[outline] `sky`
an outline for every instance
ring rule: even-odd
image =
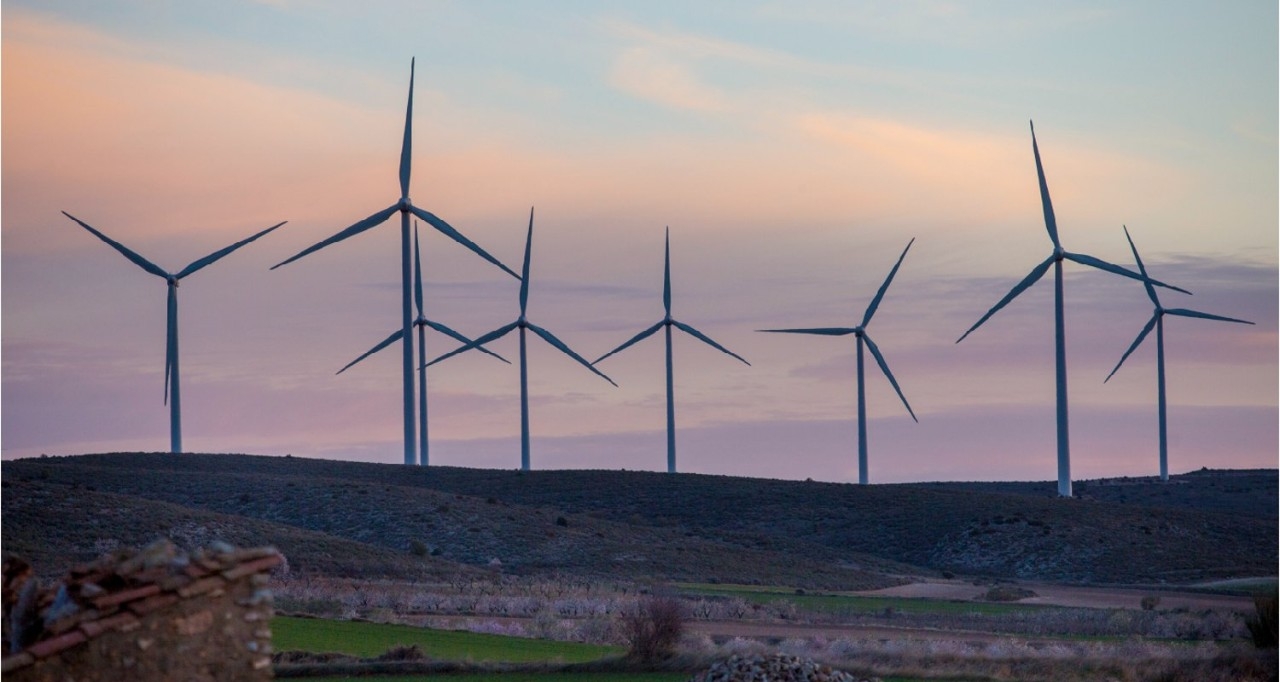
[[[1064,246],[1133,269],[1122,226],[1128,227],[1152,276],[1195,293],[1161,293],[1164,304],[1251,320],[1255,327],[1174,317],[1166,323],[1170,469],[1277,466],[1278,150],[1277,5],[1273,2],[434,2],[5,0],[0,11],[0,447],[4,458],[169,448],[164,402],[165,285],[60,214],[67,211],[170,271],[285,219],[286,226],[182,281],[179,292],[184,445],[187,450],[402,462],[400,352],[390,348],[337,377],[334,372],[400,326],[399,219],[273,271],[268,267],[395,201],[410,60],[416,58],[411,198],[518,271],[531,207],[536,207],[528,317],[592,360],[662,318],[663,228],[670,229],[674,315],[749,360],[749,367],[681,333],[673,348],[680,471],[839,482],[857,480],[854,338],[761,334],[762,328],[854,326],[909,240],[916,239],[869,329],[920,420],[915,424],[869,356],[866,377],[871,481],[1055,479],[1052,280],[1043,279],[958,345],[954,341],[1052,250],[1041,212],[1028,122],[1033,120]],[[1103,382],[1153,312],[1140,283],[1068,262],[1065,287],[1073,478],[1157,474],[1155,337]],[[617,389],[536,339],[528,346],[533,468],[666,470],[664,352],[660,334],[600,363]],[[431,367],[428,376],[432,464],[493,468],[519,467],[518,368],[471,352]],[[474,337],[516,319],[518,281],[423,225],[427,316]],[[426,341],[432,358],[457,344],[434,333]],[[514,334],[491,348],[516,359]]]

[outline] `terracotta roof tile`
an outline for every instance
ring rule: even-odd
[[[158,594],[139,601],[132,601],[126,606],[129,610],[141,616],[166,607],[178,602],[182,598],[178,595],[170,593],[171,594]]]
[[[87,641],[87,637],[85,633],[79,630],[72,631],[49,639],[42,640],[28,647],[25,651],[38,659],[44,658]]]
[[[161,588],[155,584],[148,584],[140,587],[113,593],[106,594],[92,600],[93,605],[100,609],[104,609],[108,607],[122,604],[130,601],[147,597],[161,592]]]
[[[283,559],[281,555],[274,554],[244,563],[222,572],[222,576],[228,580],[235,580],[246,576],[273,568],[282,563]]]

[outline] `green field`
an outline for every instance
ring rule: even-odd
[[[278,616],[272,620],[274,647],[277,651],[334,652],[366,658],[376,657],[394,646],[418,645],[431,659],[481,662],[494,661],[518,663],[559,661],[570,663],[591,661],[625,652],[621,647],[562,642],[457,631],[437,630],[401,625]]]
[[[683,682],[691,677],[684,673],[480,673],[478,674],[452,674],[447,678],[454,682]],[[422,676],[422,674],[412,674],[405,676],[398,674],[398,676],[378,677],[317,677],[307,678],[314,682],[424,682],[439,681],[440,676]]]
[[[800,610],[838,614],[845,613],[861,613],[868,614],[881,613],[890,608],[902,613],[927,613],[948,614],[965,613],[998,614],[1024,612],[1045,608],[1044,606],[988,602],[858,596],[839,594],[796,594],[794,590],[760,586],[688,583],[678,583],[677,587],[681,593],[692,595],[737,597],[754,604],[769,604],[782,601],[792,602]]]

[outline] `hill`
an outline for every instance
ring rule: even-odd
[[[291,551],[272,535],[303,531],[388,552],[413,562],[431,559],[484,568],[497,558],[503,573],[782,584],[827,589],[862,589],[893,584],[900,573],[945,571],[994,577],[1093,583],[1184,582],[1211,578],[1274,574],[1277,558],[1275,471],[1232,478],[1233,472],[1193,474],[1219,485],[1143,483],[1127,488],[1135,501],[1054,498],[1031,489],[988,489],[962,484],[862,486],[685,474],[613,471],[524,472],[437,467],[423,468],[282,457],[132,453],[4,461],[3,532],[9,550],[12,538],[31,538],[30,524],[45,523],[45,539],[67,553],[88,551],[79,535],[56,530],[71,520],[10,513],[20,498],[74,499],[87,493],[108,494],[118,507],[138,503],[137,532],[166,533],[170,525],[143,505],[161,503],[173,513],[209,514],[281,546],[295,568],[321,567],[302,541]],[[1085,483],[1087,492],[1106,487]]]

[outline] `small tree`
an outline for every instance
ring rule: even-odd
[[[622,631],[629,645],[629,656],[644,661],[652,661],[670,655],[683,634],[686,618],[683,605],[680,600],[670,596],[646,597],[638,602],[635,609],[624,614],[621,619]]]
[[[1255,614],[1246,617],[1246,623],[1254,643],[1258,648],[1269,648],[1273,649],[1277,647],[1278,612],[1277,607],[1277,594],[1254,594]]]

